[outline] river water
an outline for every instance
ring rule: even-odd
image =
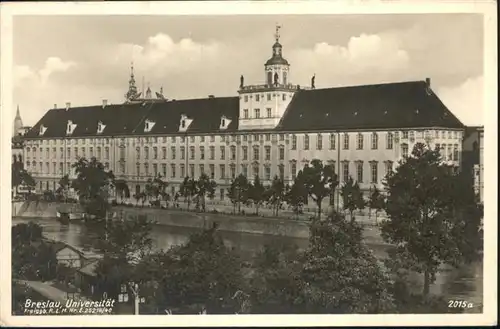
[[[431,292],[445,296],[450,300],[462,300],[474,305],[473,309],[468,309],[467,312],[481,312],[483,291],[483,269],[482,262],[468,266],[464,266],[457,269],[446,269],[438,274],[435,283],[431,288]],[[90,253],[94,253],[93,246],[95,241],[101,237],[95,229],[89,228],[78,222],[74,222],[67,225],[61,225],[56,219],[24,219],[16,218],[11,220],[13,225],[24,222],[34,221],[43,227],[44,234],[47,238],[61,241]],[[283,237],[231,232],[220,232],[226,246],[233,248],[244,258],[249,258],[257,252],[265,245],[273,241],[282,240],[283,242],[295,244],[300,248],[306,248],[308,244],[308,239]],[[190,235],[199,229],[193,228],[188,228],[160,225],[156,225],[150,234],[153,241],[153,248],[157,250],[166,250],[172,246],[182,244],[187,241]],[[368,244],[376,256],[384,258],[386,246],[379,244]],[[183,214],[176,214],[177,217]]]

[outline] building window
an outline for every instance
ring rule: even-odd
[[[182,146],[180,148],[180,159],[183,160],[185,159],[185,148],[186,147]]]
[[[357,163],[356,161],[356,166],[357,182],[362,183],[363,181],[363,163],[362,161],[358,161]]]
[[[192,178],[195,178],[195,168],[194,164],[189,164],[189,168],[190,172],[189,176]]]
[[[309,150],[309,137],[306,133],[306,135],[304,135],[304,150]]]
[[[71,149],[69,146],[67,149],[67,157],[70,158],[71,156]],[[34,151],[35,153],[35,148]]]
[[[265,139],[266,141],[270,141],[271,139],[271,134],[265,134]]]
[[[110,158],[109,153],[109,147],[105,147],[105,159],[109,159]]]
[[[184,178],[186,177],[185,166],[186,165],[182,164],[180,166],[180,178]]]
[[[394,138],[394,134],[390,132],[388,132],[387,135],[386,148],[389,149],[393,149]]]
[[[209,166],[210,176],[211,179],[215,179],[215,166],[214,164],[210,164]]]
[[[216,136],[212,135],[210,137],[210,142],[215,142],[215,137]]]
[[[270,101],[271,101],[271,95],[269,92],[267,95],[267,100]]]
[[[78,156],[78,147],[76,147],[74,148],[75,158],[78,158],[79,154]]]
[[[157,147],[153,147],[153,159],[157,159],[158,157],[158,151]]]
[[[448,144],[447,153],[447,157],[448,161],[454,160],[453,159],[452,144]]]
[[[167,177],[167,166],[164,162],[162,165],[161,163],[162,169],[162,175],[163,177]]]
[[[362,150],[363,149],[363,145],[364,139],[362,134],[360,133],[358,133],[357,136],[357,148],[358,150]]]
[[[210,156],[210,160],[214,160],[215,156],[215,148],[214,146],[210,146],[209,148]]]
[[[236,169],[235,164],[231,164],[230,167],[230,177],[233,179],[235,179],[236,175]]]
[[[244,102],[248,102],[248,95],[245,95],[244,98]]]
[[[244,119],[248,119],[248,109],[244,109],[243,111],[244,115]]]
[[[190,159],[193,160],[195,159],[195,148],[194,146],[190,146]]]
[[[260,96],[258,93],[256,96],[255,94],[256,101],[259,102],[260,100]]]
[[[52,165],[53,165],[53,169],[52,173],[55,175],[57,173],[56,162],[53,162]]]
[[[378,162],[374,161],[372,161],[371,163],[370,161],[371,175],[371,183],[376,184],[378,183]]]
[[[233,144],[230,148],[231,157],[231,161],[232,159],[233,161],[236,160],[236,148]]]
[[[153,173],[154,177],[157,177],[158,175],[158,166],[155,162],[153,165]]]
[[[292,150],[296,150],[297,148],[297,137],[296,135],[292,135]]]
[[[176,158],[176,149],[173,145],[171,148],[171,156],[172,160],[175,160]]]
[[[285,156],[285,150],[283,145],[280,145],[279,148],[279,160],[282,160],[280,161],[284,160]]]
[[[286,101],[286,97],[287,98],[285,93],[283,93],[282,96],[282,100],[285,101]]]
[[[284,165],[280,164],[279,166],[278,164],[279,174],[280,179],[284,180]]]
[[[139,176],[140,176],[140,165],[138,162],[136,165],[136,175]]]
[[[255,118],[258,119],[260,118],[260,109],[256,109],[254,110],[255,116]]]
[[[271,157],[271,147],[269,146],[265,146],[265,160],[269,161]]]
[[[200,142],[205,142],[205,136],[200,136]]]
[[[448,139],[451,139],[452,137],[452,131],[448,131]]]
[[[258,146],[254,146],[253,151],[253,160],[258,161],[259,159],[259,148]]]
[[[386,161],[385,164],[386,175],[388,175],[392,173],[393,166],[393,162],[391,161]]]
[[[175,164],[171,164],[171,178],[175,178],[176,176],[176,166]]]
[[[200,146],[200,159],[203,160],[205,159],[205,150],[204,146]]]
[[[185,137],[183,136],[180,137],[180,142],[183,143],[185,143]]]
[[[144,149],[144,157],[146,160],[149,159],[149,147],[146,146]]]
[[[255,134],[254,137],[254,141],[258,142],[260,140],[260,136],[257,134]]]
[[[190,142],[193,143],[195,142],[195,136],[191,136],[190,138]]]
[[[346,133],[344,133],[343,148],[344,150],[348,150],[349,148],[349,135]]]
[[[317,150],[322,150],[322,136],[323,135],[319,134],[317,136],[317,144],[316,146]]]
[[[266,109],[267,113],[267,117],[270,118],[271,118],[272,114],[272,109],[270,108],[268,108]]]
[[[221,160],[225,160],[225,148],[224,146],[220,146],[220,158]]]
[[[458,144],[454,144],[453,151],[453,159],[454,161],[458,161],[459,159]]]
[[[243,160],[247,160],[248,158],[248,148],[247,146],[243,146],[242,149],[243,156],[242,154],[242,156]]]
[[[407,158],[408,156],[408,144],[404,143],[402,144],[401,145],[402,154],[403,158]]]
[[[244,164],[240,167],[242,167],[242,175],[246,177],[248,176],[248,166],[245,164]]]
[[[285,139],[285,138],[284,134],[279,134],[279,141],[284,141]]]
[[[149,176],[149,164],[147,163],[144,164],[145,174],[147,176]]]
[[[167,157],[167,149],[166,147],[162,147],[162,159],[166,159]]]
[[[225,192],[225,191],[222,187],[220,190],[220,200],[222,201],[224,200]]]
[[[222,164],[220,166],[220,179],[224,179],[225,177],[225,166],[226,165]]]
[[[291,176],[292,180],[295,180],[296,176],[297,166],[295,162],[292,162],[291,167]]]
[[[371,148],[375,150],[376,149],[378,149],[378,134],[374,132],[373,134],[372,132],[371,141]]]
[[[332,133],[331,133],[329,137],[329,145],[330,143],[329,148],[331,150],[335,150],[336,148],[336,135]]]
[[[252,168],[253,172],[253,177],[259,176],[259,165],[257,164],[253,164]]]
[[[349,162],[347,161],[343,161],[342,163],[343,177],[343,181],[346,182],[348,181],[350,175],[349,172]]]

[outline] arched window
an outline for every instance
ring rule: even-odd
[[[283,84],[286,85],[287,83],[287,72],[283,72]]]
[[[137,195],[141,192],[141,188],[139,184],[138,183],[135,187],[135,194]]]
[[[268,72],[267,73],[267,83],[268,85],[272,85],[272,72],[270,71]]]

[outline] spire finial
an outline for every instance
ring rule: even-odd
[[[276,42],[280,42],[279,41],[280,36],[279,31],[282,26],[277,23],[276,25],[276,29],[275,36]]]
[[[20,117],[19,103],[17,106],[16,117]]]

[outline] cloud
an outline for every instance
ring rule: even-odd
[[[469,78],[459,85],[453,86],[445,86],[436,90],[436,92],[445,105],[466,125],[484,125],[484,109],[483,105],[484,89],[484,80],[483,76],[473,78]]]
[[[189,38],[185,38],[176,42],[167,34],[159,33],[149,37],[144,45],[132,44],[120,44],[114,58],[114,63],[122,67],[126,64],[133,60],[135,66],[153,75],[169,73],[192,71],[192,70],[203,67],[205,63],[218,58],[222,52],[224,47],[222,44],[214,42],[200,43],[196,42]]]
[[[293,63],[298,63],[301,67],[301,73],[297,74],[303,79],[307,77],[301,75],[302,72],[310,74],[316,72],[321,72],[321,76],[329,80],[323,82],[327,85],[338,85],[339,81],[346,82],[359,80],[364,79],[366,84],[366,74],[383,79],[394,72],[401,72],[408,68],[410,60],[410,56],[400,45],[397,38],[389,34],[361,34],[358,36],[354,36],[350,38],[345,46],[338,45],[334,45],[324,42],[316,43],[312,48],[306,49],[299,49],[292,52],[290,58]]]
[[[64,72],[68,70],[70,68],[76,65],[77,64],[71,61],[63,61],[61,58],[57,57],[49,57],[46,61],[44,67],[38,72],[42,83],[43,84],[47,83],[47,81],[52,74],[58,72]]]

